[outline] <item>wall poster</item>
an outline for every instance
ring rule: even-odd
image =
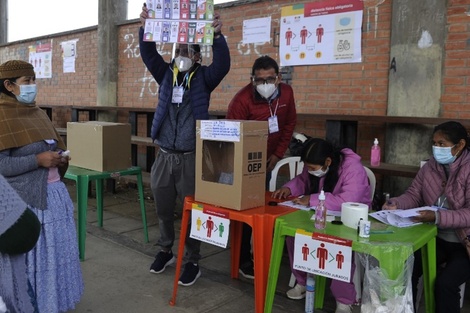
[[[281,66],[327,64],[342,63],[354,63],[361,62],[361,33],[363,13],[363,2],[359,0],[327,0],[319,2],[298,4],[283,7],[281,11],[280,44],[280,60]]]

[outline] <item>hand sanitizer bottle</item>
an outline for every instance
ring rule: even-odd
[[[319,202],[316,208],[315,213],[315,228],[318,229],[324,229],[326,225],[326,214],[327,210],[325,206],[325,198],[326,198],[323,190],[321,190],[319,197]]]
[[[305,313],[314,313],[314,309],[315,289],[315,278],[313,274],[309,273],[307,273],[306,287],[305,308]]]
[[[371,166],[380,166],[380,156],[381,156],[379,143],[377,138],[375,138],[374,143],[374,144],[371,148],[371,157],[370,162]]]

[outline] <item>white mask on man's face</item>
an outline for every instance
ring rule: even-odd
[[[192,66],[193,64],[193,60],[187,57],[179,56],[175,58],[175,63],[177,67],[180,72],[185,72],[189,70]]]
[[[276,89],[276,85],[275,84],[271,84],[266,83],[259,85],[258,86],[257,84],[256,89],[261,96],[266,99],[268,99],[272,96]]]

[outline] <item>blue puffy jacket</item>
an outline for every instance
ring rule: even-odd
[[[227,43],[223,35],[218,38],[214,38],[212,49],[213,57],[212,63],[208,66],[200,66],[192,77],[190,84],[190,93],[193,115],[196,120],[209,118],[209,114],[210,94],[219,84],[229,71],[231,59]],[[140,49],[141,56],[144,63],[159,85],[159,90],[158,103],[152,124],[151,135],[152,139],[155,140],[162,124],[162,122],[168,113],[168,109],[171,104],[173,84],[173,63],[165,62],[162,56],[157,52],[155,42],[147,42],[143,41],[143,28],[141,27],[139,31]]]

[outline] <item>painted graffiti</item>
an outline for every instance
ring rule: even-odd
[[[124,35],[124,42],[126,43],[126,47],[123,52],[127,57],[128,58],[140,58],[140,51],[138,35],[132,33],[128,33]],[[169,55],[171,55],[171,49],[166,49],[170,46],[171,48],[173,44],[157,43],[156,42],[157,50],[162,56]]]
[[[142,62],[144,70],[143,76],[137,80],[141,87],[140,89],[139,98],[143,98],[144,95],[149,94],[157,97],[159,85]],[[133,33],[127,33],[122,37],[126,45],[123,51],[124,55],[128,58],[140,58],[140,51],[138,35]],[[255,43],[245,44],[241,41],[237,43],[237,52],[243,56],[255,56],[257,57],[262,55],[262,47],[271,44],[271,42]],[[172,43],[158,43],[157,41],[156,46],[157,51],[163,56],[170,55],[172,54]],[[202,63],[207,64],[212,56],[211,47],[206,45],[201,45],[201,51]],[[221,87],[224,92],[231,88],[230,84],[221,83]]]
[[[141,87],[140,91],[139,98],[143,98],[144,94],[149,94],[153,96],[157,96],[158,94],[159,85],[158,84],[153,77],[149,72],[145,66],[144,67],[144,73],[143,77],[137,80],[137,82],[141,83]]]
[[[266,43],[269,44],[269,42],[260,43],[256,43],[244,44],[241,40],[237,45],[237,50],[240,55],[245,56],[243,55],[248,55],[252,56],[253,55],[260,56],[263,54],[257,49],[260,47],[264,46]]]

